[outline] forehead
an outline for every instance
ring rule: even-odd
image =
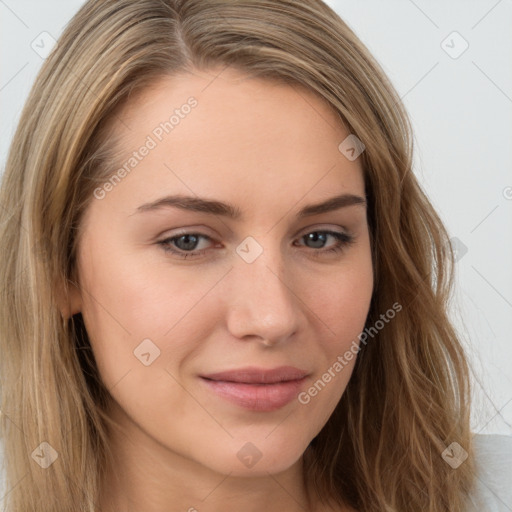
[[[348,134],[340,117],[325,99],[300,84],[289,84],[251,76],[244,72],[229,67],[203,71],[195,70],[177,75],[160,77],[148,87],[131,96],[118,115],[113,118],[113,133],[122,136],[124,142],[136,146],[143,136],[152,136],[157,142],[176,146],[185,142],[203,143],[221,141],[227,142],[222,149],[228,152],[230,147],[239,147],[243,142],[252,147],[266,143],[268,147],[280,144],[283,149],[295,140],[300,142],[311,141],[308,147],[328,146]],[[302,148],[296,145],[295,150],[299,154]]]
[[[148,107],[153,104],[158,103],[161,107],[166,103],[165,98],[167,98],[168,107],[172,109],[176,107],[176,101],[185,99],[193,95],[204,104],[225,100],[237,103],[242,101],[245,107],[257,108],[265,98],[271,100],[285,101],[284,105],[299,102],[309,104],[314,111],[333,127],[340,124],[341,120],[328,101],[318,94],[304,85],[281,76],[269,77],[261,77],[253,75],[249,72],[232,67],[217,66],[204,71],[195,69],[158,77],[146,87],[131,94],[122,109],[122,117],[130,118],[137,115],[140,106]],[[231,110],[229,104],[223,104],[226,117]]]
[[[365,193],[360,158],[350,162],[337,148],[349,134],[338,115],[324,99],[303,87],[252,77],[230,68],[204,72],[198,71],[160,78],[149,87],[132,96],[114,120],[112,131],[116,141],[119,167],[124,166],[129,171],[110,198],[121,197],[123,192],[147,201],[154,201],[165,192],[223,198],[228,202],[238,205],[241,198],[246,206],[268,200],[282,204],[297,203],[303,196],[307,203],[343,192]]]

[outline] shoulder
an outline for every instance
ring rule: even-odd
[[[506,435],[493,435],[474,434],[473,439],[473,450],[476,469],[476,476],[475,487],[470,497],[470,505],[468,512],[478,511],[493,512],[512,512],[512,436]]]

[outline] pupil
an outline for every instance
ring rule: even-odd
[[[193,250],[197,244],[198,240],[197,236],[193,235],[182,235],[177,239],[177,243],[180,247],[179,248],[183,250]],[[313,242],[313,247],[317,248],[321,248],[325,242],[327,234],[323,233],[311,233],[305,236],[309,242]],[[185,240],[184,244],[178,242]]]
[[[318,241],[320,241],[320,245],[315,246],[316,248],[320,247],[321,248],[322,247],[324,242],[325,242],[325,237],[328,236],[324,233],[311,233],[308,235],[306,235],[311,242],[318,243]]]
[[[183,239],[187,240],[184,245],[186,246],[184,247],[179,247],[179,248],[184,250],[189,249],[194,249],[197,243],[197,237],[193,235],[183,235],[177,239],[177,243],[178,242]],[[192,240],[192,242],[186,242],[189,240]]]

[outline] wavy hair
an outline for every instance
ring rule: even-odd
[[[412,172],[413,140],[411,126],[403,104],[381,67],[347,24],[321,0],[127,0],[105,1],[94,0],[86,2],[72,19],[40,71],[27,100],[10,148],[0,190],[0,239],[4,251],[0,263],[0,361],[2,430],[5,458],[8,512],[93,511],[109,459],[107,406],[110,394],[101,382],[80,312],[65,320],[59,308],[59,290],[66,294],[71,283],[77,283],[76,257],[82,218],[96,187],[113,174],[114,140],[107,135],[109,123],[135,92],[144,90],[159,78],[189,71],[231,66],[256,77],[308,88],[329,103],[343,125],[364,143],[363,162],[374,271],[374,291],[366,325],[373,326],[392,303],[398,302],[404,309],[361,350],[348,385],[336,409],[304,453],[305,481],[323,501],[349,505],[361,512],[462,512],[474,480],[474,465],[471,456],[455,471],[440,455],[455,440],[471,454],[469,367],[462,346],[447,314],[454,278],[454,257],[446,229]],[[50,453],[45,441],[58,453],[58,461],[45,469],[35,462],[38,456],[49,462]]]

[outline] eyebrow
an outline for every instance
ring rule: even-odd
[[[204,198],[180,195],[170,195],[142,205],[137,208],[134,213],[139,213],[157,210],[168,207],[174,207],[189,211],[218,215],[235,220],[243,220],[243,215],[240,209],[228,203]],[[297,218],[301,219],[307,217],[324,213],[355,205],[367,205],[366,199],[360,196],[353,194],[342,194],[330,198],[324,201],[303,207],[297,214]]]

